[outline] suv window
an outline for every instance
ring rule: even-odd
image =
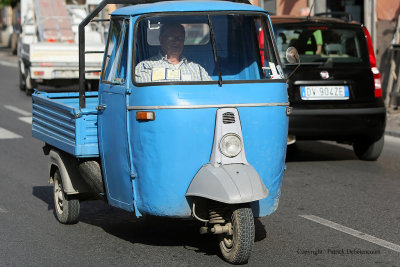
[[[365,44],[363,32],[361,28],[357,28],[338,26],[330,26],[308,25],[303,23],[299,24],[275,24],[274,27],[276,34],[278,50],[281,60],[286,63],[285,55],[286,49],[290,46],[294,46],[299,52],[301,63],[324,63],[328,62],[337,63],[364,63],[368,64],[368,60],[366,56],[368,53]]]

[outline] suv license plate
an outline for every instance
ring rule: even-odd
[[[348,86],[301,86],[300,88],[301,98],[304,100],[344,100],[349,99],[349,91]]]

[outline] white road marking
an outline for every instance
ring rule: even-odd
[[[0,207],[0,213],[6,213],[9,211],[4,208]]]
[[[19,117],[18,119],[29,124],[32,124],[32,117]]]
[[[299,215],[299,216],[304,218],[315,222],[331,228],[348,234],[353,236],[370,242],[389,249],[398,252],[400,252],[400,246],[396,244],[380,239],[375,237],[356,230],[347,227],[328,220],[322,218],[317,216],[311,215]]]
[[[23,116],[28,117],[26,116],[31,116],[31,113],[17,107],[10,105],[4,105],[4,109],[5,108],[12,111],[17,113]]]
[[[18,68],[18,64],[17,63],[9,62],[1,60],[0,61],[0,65],[11,67]]]
[[[10,131],[0,127],[0,139],[16,139],[21,138],[23,137],[19,135]]]

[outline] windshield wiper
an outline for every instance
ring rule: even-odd
[[[218,76],[218,84],[221,88],[222,84],[222,76],[220,67],[218,59],[217,51],[216,46],[216,41],[214,31],[212,25],[212,23],[210,19],[210,17],[208,14],[208,23],[210,30],[210,34],[212,45],[214,57],[215,62],[217,66]]]

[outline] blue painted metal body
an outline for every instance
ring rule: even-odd
[[[144,14],[158,13],[177,12],[191,12],[228,11],[242,11],[259,12],[268,13],[267,11],[253,5],[230,2],[222,1],[166,1],[168,2],[163,2],[148,4],[143,4],[125,7],[117,10],[112,13],[113,16],[136,16]]]
[[[191,181],[201,166],[209,162],[211,154],[214,135],[216,108],[189,109],[171,109],[153,110],[156,115],[156,120],[149,122],[138,122],[133,111],[128,116],[131,126],[131,146],[133,150],[133,158],[134,168],[137,175],[133,181],[136,192],[135,198],[137,209],[142,213],[147,213],[163,216],[190,216],[190,208],[184,195]],[[242,127],[245,151],[248,162],[256,169],[270,193],[268,197],[254,204],[254,216],[264,216],[271,213],[276,209],[280,194],[280,188],[285,164],[287,128],[288,124],[285,107],[281,106],[273,107],[244,107],[238,108]],[[129,105],[158,105],[162,106],[171,105],[207,105],[218,104],[283,103],[287,101],[286,90],[286,83],[261,83],[259,84],[229,84],[218,87],[217,85],[185,86],[164,86],[134,88],[129,98]]]
[[[61,94],[45,94],[39,93],[34,95],[33,135],[38,138],[77,157],[87,157],[100,156],[107,194],[108,204],[130,211],[135,211],[136,216],[143,214],[177,217],[191,217],[191,210],[185,194],[193,178],[199,169],[210,160],[213,141],[217,107],[211,105],[238,105],[247,160],[256,170],[269,191],[269,196],[265,199],[251,203],[255,217],[264,216],[274,212],[278,205],[285,162],[288,121],[285,105],[269,105],[254,107],[240,105],[262,103],[288,103],[285,80],[255,83],[228,83],[221,86],[216,84],[182,85],[164,85],[136,87],[132,82],[132,45],[135,20],[142,14],[164,12],[189,11],[217,11],[232,10],[266,12],[254,6],[221,1],[203,2],[188,2],[180,1],[123,8],[114,12],[112,16],[123,16],[129,20],[129,40],[126,78],[123,84],[115,85],[100,82],[99,101],[96,94],[87,94],[87,108],[79,111],[77,95]],[[144,122],[136,120],[136,110],[128,108],[137,106],[155,112],[155,120]],[[88,133],[94,130],[97,118],[99,138],[90,139]],[[62,124],[53,120],[56,112],[62,113]],[[97,114],[95,105],[105,105],[105,110]],[[186,108],[174,108],[158,109],[153,106],[177,106]],[[54,129],[55,134],[48,131],[47,126]]]

